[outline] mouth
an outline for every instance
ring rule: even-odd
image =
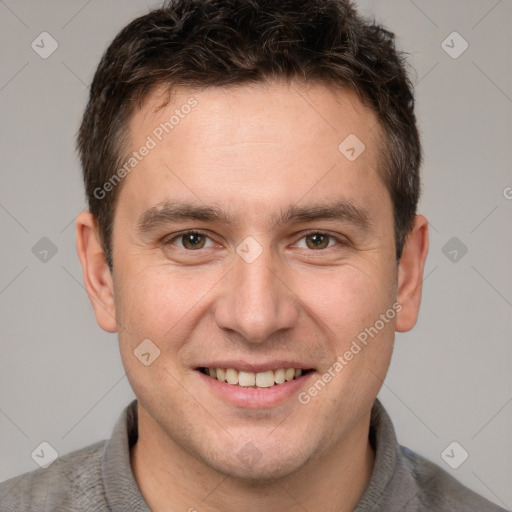
[[[206,367],[198,367],[197,370],[208,377],[221,383],[229,384],[234,387],[243,388],[263,389],[281,386],[286,383],[300,379],[305,376],[314,371],[313,369],[295,368],[282,368],[270,369],[265,371],[255,372],[240,370],[234,368]]]

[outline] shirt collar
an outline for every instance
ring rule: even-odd
[[[400,448],[391,419],[380,401],[376,399],[372,408],[371,415],[369,437],[371,443],[375,451],[375,461],[369,483],[359,503],[354,512],[366,512],[371,510],[379,501],[396,473],[401,455]]]
[[[102,473],[105,493],[111,512],[124,512],[128,511],[141,512],[149,512],[150,510],[141,493],[132,471],[130,459],[130,449],[136,442],[138,437],[137,416],[137,400],[135,399],[125,408],[116,423],[111,437],[105,445],[102,461]]]

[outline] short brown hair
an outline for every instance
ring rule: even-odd
[[[395,49],[394,35],[374,22],[362,19],[349,0],[173,0],[128,24],[115,38],[103,55],[91,85],[89,98],[77,139],[89,208],[96,220],[108,263],[112,270],[111,239],[115,205],[122,183],[99,199],[96,191],[111,179],[122,164],[128,133],[129,119],[156,86],[165,86],[170,94],[177,85],[200,88],[262,82],[275,79],[297,79],[307,82],[319,82],[335,88],[349,88],[357,92],[362,101],[376,113],[385,137],[382,147],[381,176],[393,202],[396,257],[400,258],[404,242],[413,224],[420,192],[419,168],[421,163],[421,149],[414,111],[412,86],[407,75],[403,54]]]

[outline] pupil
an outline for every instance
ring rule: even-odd
[[[189,233],[191,234],[185,235],[185,244],[184,242],[185,247],[196,248],[202,245],[201,242],[200,238],[202,235],[198,233]]]
[[[311,242],[313,247],[316,248],[327,246],[326,245],[327,236],[320,234],[316,234],[310,235]]]

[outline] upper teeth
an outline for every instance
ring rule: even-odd
[[[221,382],[226,382],[232,385],[238,385],[244,387],[249,387],[254,386],[264,388],[273,386],[276,384],[281,384],[286,381],[290,381],[302,375],[302,369],[288,368],[284,368],[255,373],[254,372],[238,371],[232,368],[225,369],[221,368],[207,368],[206,371],[212,378],[215,378]]]

